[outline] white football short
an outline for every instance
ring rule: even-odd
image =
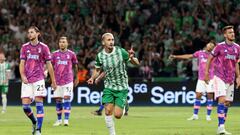
[[[196,92],[205,94],[206,93],[214,93],[213,84],[213,80],[210,80],[208,84],[204,83],[206,82],[202,80],[199,80],[197,81]]]
[[[63,98],[66,96],[72,97],[73,95],[73,82],[60,86],[57,86],[56,90],[54,92],[53,97],[56,98],[58,97]]]
[[[43,80],[38,81],[33,83],[27,83],[29,84],[22,83],[21,90],[21,98],[30,98],[32,99],[36,97],[44,97],[48,94],[47,93],[45,86],[45,81]]]
[[[233,84],[225,83],[223,80],[216,76],[214,76],[213,83],[215,94],[215,99],[221,96],[225,96],[226,97],[225,100],[227,101],[231,101],[231,102],[233,101],[234,93],[234,82]]]

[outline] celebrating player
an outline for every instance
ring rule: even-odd
[[[101,69],[106,73],[104,83],[104,87],[105,87],[103,91],[102,102],[104,104],[105,110],[105,121],[110,134],[111,135],[115,135],[115,129],[114,122],[112,116],[113,112],[115,117],[115,118],[120,119],[122,116],[125,104],[127,99],[128,89],[128,78],[126,68],[126,64],[129,60],[132,64],[136,65],[140,65],[138,59],[134,57],[134,52],[132,48],[131,48],[128,53],[125,49],[115,46],[114,45],[114,38],[112,34],[110,33],[106,33],[102,35],[102,40],[103,50],[98,53],[96,57],[95,69],[92,76],[91,77],[87,82],[89,83],[87,84],[93,84],[95,80],[98,76],[100,73]]]

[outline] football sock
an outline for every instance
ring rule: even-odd
[[[36,124],[36,119],[33,114],[33,111],[31,109],[30,104],[23,104],[22,108],[23,106],[23,110],[26,115],[32,122],[32,124]]]
[[[212,99],[208,99],[210,100],[207,100],[207,115],[210,116],[212,111],[212,110],[213,106],[212,108],[213,104],[213,100]]]
[[[43,124],[44,113],[43,102],[36,102],[37,117],[37,130],[40,130],[41,132],[42,122]]]
[[[112,116],[105,116],[105,119],[106,125],[109,131],[110,135],[116,135],[115,131],[114,122]]]
[[[194,105],[194,112],[192,112],[196,115],[198,115],[198,112],[200,108],[201,104],[200,100],[196,99]]]
[[[224,125],[224,119],[225,115],[224,108],[224,104],[223,103],[219,103],[218,106],[217,110],[218,114],[218,126],[220,126]]]
[[[64,110],[65,120],[68,120],[70,115],[71,109],[71,104],[70,99],[64,99]]]
[[[60,120],[62,119],[62,112],[63,106],[62,101],[56,101],[56,107],[57,119]]]

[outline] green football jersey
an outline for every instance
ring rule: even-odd
[[[127,51],[125,49],[115,46],[114,45],[113,51],[110,53],[106,53],[104,49],[99,52],[96,57],[95,69],[96,68],[100,68],[106,73],[104,83],[105,88],[108,88],[114,90],[127,90],[128,88],[128,77],[126,69],[126,63],[127,63],[129,59],[129,55]]]
[[[8,84],[3,82],[7,79],[7,72],[10,71],[10,64],[6,62],[2,62],[4,63],[0,63],[0,85],[6,85]]]

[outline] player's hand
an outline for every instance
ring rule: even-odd
[[[51,88],[52,86],[53,90],[56,90],[57,86],[56,82],[54,81],[52,81]]]
[[[135,50],[134,52],[133,48],[132,46],[130,50],[128,50],[129,56],[129,58],[133,58],[135,54]]]
[[[76,87],[79,83],[79,79],[75,79],[74,82],[74,87]]]
[[[25,84],[29,83],[28,82],[27,78],[25,77],[27,76],[23,76],[22,78],[22,82]]]
[[[172,60],[176,57],[175,56],[171,54],[168,59],[171,60]]]
[[[95,79],[95,84],[98,84],[101,80],[102,79],[97,79],[99,78]]]
[[[240,86],[240,76],[236,78],[236,83],[237,85],[236,86],[237,90]]]
[[[209,79],[209,74],[205,74],[204,80],[206,84],[209,84],[210,78]]]
[[[90,85],[92,85],[94,83],[94,79],[92,78],[91,78],[86,82]]]

